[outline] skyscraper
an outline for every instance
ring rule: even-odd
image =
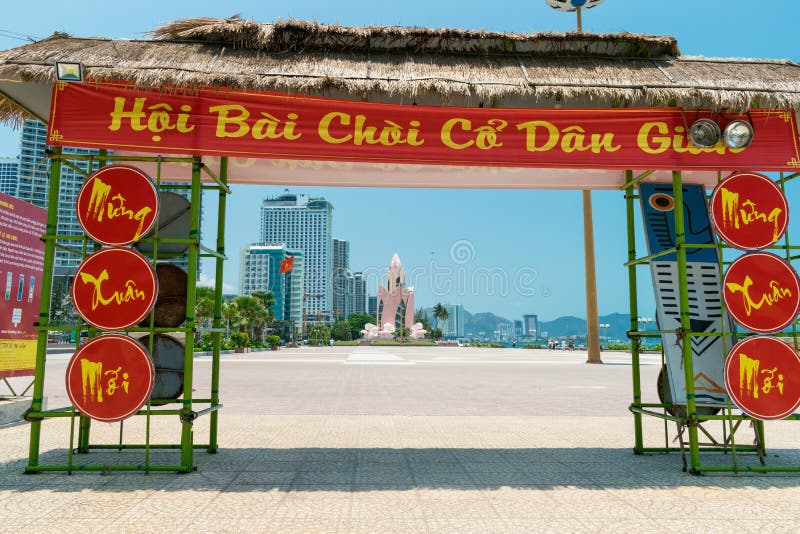
[[[292,321],[297,332],[302,329],[304,260],[302,251],[289,249],[282,245],[258,245],[254,244],[243,248],[240,267],[240,290],[242,295],[249,295],[256,291],[271,292],[277,304],[272,307],[276,321]],[[281,262],[293,256],[293,265],[291,271],[287,273],[280,273]]]
[[[350,311],[347,301],[349,296],[348,291],[349,253],[349,242],[338,238],[333,238],[332,242],[333,258],[332,263],[333,267],[332,276],[332,310],[336,318],[346,318]]]
[[[45,158],[47,127],[37,120],[30,119],[25,121],[21,137],[17,193],[16,197],[46,209],[49,183],[50,161]],[[77,220],[75,205],[78,192],[85,179],[85,175],[63,164],[61,168],[60,189],[58,204],[58,215],[57,234],[67,236],[81,236],[85,234]],[[57,248],[55,259],[56,272],[64,268],[71,270],[77,267],[82,257]],[[85,160],[75,160],[74,165],[89,175],[99,167],[99,163],[94,161],[93,168],[89,170],[89,162]],[[64,148],[63,154],[95,155],[99,152],[94,149]],[[62,240],[58,244],[74,249],[78,249],[78,242]]]
[[[357,272],[352,275],[353,279],[352,288],[352,298],[351,313],[366,313],[366,299],[367,295],[366,288],[366,280],[362,272]]]
[[[464,320],[464,314],[463,305],[458,304],[454,305],[450,304],[445,304],[448,313],[448,317],[442,325],[442,333],[444,337],[453,338],[464,337],[464,329],[465,325]]]
[[[536,337],[537,335],[541,336],[542,332],[539,332],[538,318],[536,314],[524,314],[523,317],[523,335],[526,336]]]
[[[377,296],[369,295],[368,298],[367,313],[373,316],[377,316]]]
[[[17,196],[17,191],[19,162],[19,158],[0,158],[0,193],[1,193],[11,196]]]

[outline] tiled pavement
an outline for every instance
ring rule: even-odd
[[[435,532],[797,532],[800,528],[800,476],[778,474],[694,476],[682,473],[678,454],[633,456],[631,417],[339,416],[225,415],[220,416],[221,450],[216,456],[196,451],[197,472],[183,475],[168,473],[95,473],[22,475],[27,453],[28,425],[0,427],[0,532],[13,532]],[[800,465],[800,428],[784,421],[767,427],[772,463]],[[49,420],[43,426],[42,463],[66,463],[68,428],[64,420]],[[144,455],[140,452],[94,452],[76,459],[93,463],[137,463]],[[94,440],[112,443],[118,436],[119,426],[94,424]],[[144,434],[135,418],[125,423],[126,442]],[[157,462],[178,463],[176,452],[154,451],[153,457]],[[154,441],[177,440],[175,429],[155,429]],[[196,425],[196,441],[202,442],[208,429],[202,417]],[[659,435],[660,422],[646,419],[647,436]],[[730,463],[730,458],[703,458],[710,463]]]

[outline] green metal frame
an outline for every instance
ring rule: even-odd
[[[223,265],[226,258],[224,237],[227,194],[231,192],[227,185],[227,158],[222,158],[219,177],[209,170],[199,157],[131,157],[111,156],[102,151],[97,155],[64,155],[57,146],[47,155],[51,160],[46,231],[43,237],[45,246],[40,313],[37,325],[38,337],[32,405],[25,418],[31,422],[29,453],[25,473],[48,471],[165,471],[188,472],[196,469],[194,462],[194,449],[206,449],[208,453],[218,452],[218,414],[221,407],[219,393],[220,352],[222,341],[221,321]],[[152,399],[134,415],[146,417],[145,443],[123,443],[123,422],[120,422],[119,444],[93,444],[90,439],[91,420],[78,412],[73,406],[43,410],[43,402],[48,333],[52,331],[76,331],[76,349],[80,342],[80,331],[88,329],[90,338],[99,333],[79,320],[77,324],[66,326],[51,324],[50,306],[56,247],[84,257],[100,247],[85,236],[79,237],[57,235],[57,229],[61,171],[64,165],[86,175],[73,161],[88,160],[90,170],[94,163],[105,165],[114,162],[151,162],[157,165],[156,184],[161,191],[161,165],[165,162],[192,163],[191,182],[185,186],[190,192],[190,234],[188,238],[160,239],[156,230],[150,239],[153,243],[152,264],[158,263],[158,243],[188,243],[187,313],[183,325],[176,328],[155,328],[152,312],[149,327],[131,327],[125,333],[146,332],[147,346],[152,351],[154,333],[181,332],[185,334],[184,371],[184,393],[182,399]],[[212,332],[212,350],[211,390],[208,398],[193,398],[194,334],[199,331],[194,315],[198,258],[215,258],[214,327],[202,330]],[[69,440],[65,463],[56,465],[40,465],[42,422],[51,418],[69,418]],[[211,249],[200,245],[199,236],[202,190],[217,190],[219,195],[216,249]],[[110,450],[144,450],[143,461],[125,464],[129,457],[122,455],[120,464],[74,464],[73,453],[88,453],[92,450]],[[181,442],[174,444],[150,443],[151,418],[162,416],[177,416],[181,426]],[[208,444],[194,444],[193,422],[202,415],[210,415],[210,435]],[[180,450],[180,465],[151,464],[151,450]],[[80,248],[62,246],[56,240],[82,242]],[[203,171],[215,184],[201,184]],[[168,404],[180,404],[174,409],[161,407]],[[197,411],[197,404],[209,406]],[[75,431],[76,418],[78,422],[77,437]]]
[[[800,472],[800,466],[766,466],[766,454],[764,422],[747,416],[729,402],[720,415],[698,414],[694,388],[691,336],[723,336],[723,344],[731,333],[723,332],[710,334],[691,331],[690,324],[686,259],[687,248],[716,247],[720,258],[720,277],[727,262],[723,261],[722,251],[727,247],[720,242],[715,245],[687,245],[685,239],[683,209],[674,209],[675,225],[675,247],[664,252],[636,258],[635,201],[638,197],[635,187],[653,172],[649,170],[637,176],[631,171],[626,171],[626,184],[621,189],[625,192],[628,238],[628,261],[624,264],[628,268],[631,327],[630,331],[632,362],[632,402],[629,408],[634,418],[634,454],[677,452],[684,454],[688,447],[688,465],[684,455],[684,468],[693,474],[708,472]],[[687,398],[684,415],[677,415],[673,405],[658,403],[642,403],[641,392],[640,356],[641,338],[658,337],[665,333],[675,334],[684,341],[682,351]],[[655,258],[674,252],[677,256],[681,326],[675,330],[638,332],[637,267],[646,265]],[[664,420],[664,446],[648,447],[644,446],[643,415]],[[743,421],[753,422],[755,445],[736,444],[735,435]],[[788,229],[781,244],[770,248],[783,250],[787,261],[794,262],[800,257],[791,253],[800,247],[791,245]],[[682,206],[682,178],[680,170],[672,173],[673,198],[676,206]],[[732,461],[726,465],[715,465],[704,463],[702,453],[723,452]],[[670,446],[668,422],[678,424],[678,437],[681,441],[681,447]],[[758,454],[759,465],[740,465],[738,456],[743,453]],[[722,439],[719,443],[703,425],[722,422]],[[786,183],[800,175],[796,173],[788,176],[780,173],[779,185],[786,194]],[[797,329],[798,322],[794,322],[791,335],[796,349],[800,346]],[[701,443],[701,434],[713,439],[711,444]],[[794,414],[784,419],[798,421],[800,414]],[[684,429],[688,436],[688,443],[684,444],[683,437]],[[732,334],[738,338],[751,334]]]

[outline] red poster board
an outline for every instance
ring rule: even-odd
[[[69,362],[66,373],[67,394],[77,411],[95,420],[106,422],[120,421],[136,413],[149,399],[154,385],[155,371],[152,359],[143,345],[127,336],[116,334],[105,334],[92,339],[78,349]]]
[[[37,344],[37,331],[33,328],[40,311],[41,284],[44,255],[44,243],[40,240],[45,231],[47,211],[16,198],[0,193],[0,377],[34,375]]]
[[[793,413],[800,405],[800,358],[794,349],[779,339],[766,336],[754,336],[741,341],[732,348],[727,357],[725,364],[725,382],[726,388],[733,402],[746,413],[753,417],[764,420],[781,419]]]
[[[791,110],[752,109],[746,115],[726,114],[727,120],[751,120],[756,133],[750,147],[732,150],[722,144],[702,149],[691,146],[686,137],[686,123],[712,114],[706,111],[675,108],[555,109],[497,108],[464,108],[373,103],[229,88],[149,91],[120,82],[101,81],[90,84],[54,84],[48,134],[48,144],[105,148],[160,153],[195,154],[301,160],[507,167],[602,169],[692,169],[721,170],[739,168],[770,170],[794,170],[800,163],[795,115]]]
[[[79,266],[71,290],[72,301],[77,312],[90,324],[102,330],[123,330],[135,325],[147,316],[154,305],[157,295],[157,279],[154,269],[144,256],[133,250],[126,248],[105,248],[87,257]]]
[[[733,174],[721,181],[714,190],[711,197],[711,216],[715,229],[722,239],[732,246],[742,250],[764,249],[776,243],[785,233],[788,223],[788,204],[785,196],[779,187],[770,179],[762,174],[746,172]]]
[[[78,194],[76,201],[76,209],[78,221],[88,236],[104,245],[119,246],[128,245],[137,241],[152,228],[158,216],[159,204],[159,196],[155,185],[147,175],[137,168],[125,165],[115,165],[102,168],[94,173],[85,181]]]

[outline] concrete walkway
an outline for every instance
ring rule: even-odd
[[[190,474],[128,472],[25,475],[29,432],[28,423],[0,426],[0,532],[158,532],[594,532],[796,532],[800,530],[800,476],[786,474],[693,476],[682,472],[680,454],[633,455],[633,418],[628,414],[630,367],[621,354],[604,354],[607,366],[584,366],[585,354],[522,350],[355,348],[344,347],[232,356],[223,359],[223,409],[220,416],[220,453],[194,452],[198,471]],[[795,422],[767,423],[768,465],[800,465],[800,426]],[[41,464],[67,464],[69,420],[52,418],[43,423]],[[144,451],[99,452],[75,456],[75,462],[104,465],[144,463]],[[46,391],[54,408],[63,405],[63,371],[67,356],[49,358]],[[153,443],[178,443],[180,429],[177,418],[163,417],[153,427]],[[114,444],[118,440],[119,424],[92,424],[92,443]],[[646,446],[664,446],[664,424],[658,419],[645,419]],[[124,422],[125,443],[144,443],[144,417]],[[645,401],[655,396],[653,384],[661,363],[652,358],[642,372]],[[153,463],[180,464],[177,451],[152,451]],[[199,396],[205,390],[208,364],[199,359],[195,384]],[[195,422],[195,443],[208,442],[208,416]],[[731,456],[703,456],[703,464],[731,465]],[[752,431],[744,426],[736,435],[738,444],[752,442]],[[740,465],[756,465],[757,457],[739,455]],[[676,433],[670,425],[668,440]]]
[[[616,417],[268,416],[221,416],[221,453],[196,452],[198,472],[190,474],[96,473],[22,475],[29,429],[25,423],[0,429],[0,532],[310,532],[796,532],[800,523],[800,477],[788,475],[691,476],[681,472],[679,455],[634,456],[631,452],[631,418]],[[772,430],[773,461],[800,463],[796,447],[800,440],[795,424],[782,423]],[[51,420],[45,423],[42,463],[65,463],[67,451],[59,438],[67,422]],[[135,462],[144,453],[127,451],[77,456],[79,461],[97,463]],[[95,439],[113,444],[117,436],[118,425],[94,425]],[[125,423],[128,440],[142,435],[141,423],[136,419]],[[156,452],[165,463],[179,463],[175,452]],[[202,441],[207,430],[201,419],[196,428],[196,440]],[[176,438],[162,431],[155,440]]]

